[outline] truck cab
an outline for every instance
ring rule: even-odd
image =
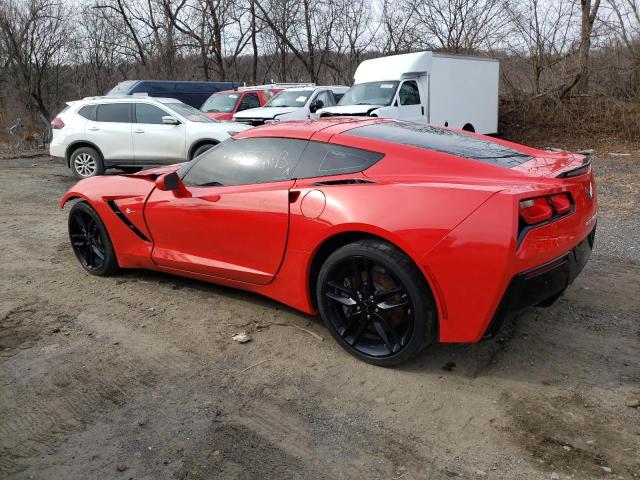
[[[354,84],[343,96],[336,106],[319,109],[317,116],[367,116],[417,121],[483,133],[497,133],[499,65],[497,61],[485,58],[439,54],[432,52],[419,52],[367,60],[361,63],[355,73]]]

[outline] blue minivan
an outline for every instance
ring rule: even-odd
[[[119,83],[107,93],[107,96],[139,94],[145,93],[153,97],[161,97],[174,98],[194,107],[199,109],[206,100],[214,93],[223,90],[228,90],[237,88],[241,84],[233,82],[180,81],[152,80],[128,80]]]

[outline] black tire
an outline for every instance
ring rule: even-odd
[[[328,329],[342,347],[356,357],[366,362],[381,366],[394,366],[413,358],[436,338],[437,314],[435,303],[427,282],[415,263],[403,252],[389,243],[373,239],[364,239],[341,247],[331,254],[324,263],[319,274],[316,292],[320,313]]]
[[[69,235],[73,250],[80,263],[87,272],[97,276],[109,276],[118,270],[117,260],[113,246],[105,226],[97,213],[88,203],[82,201],[75,204],[70,210],[68,224]]]
[[[207,151],[216,145],[212,143],[208,143],[206,144],[200,145],[194,152],[191,159],[196,158]]]
[[[142,167],[118,167],[120,170],[126,174],[131,174],[136,173],[142,170]]]
[[[69,165],[74,175],[78,178],[88,178],[94,176],[103,175],[105,170],[103,160],[99,152],[93,148],[89,147],[82,147],[73,151],[70,157]]]

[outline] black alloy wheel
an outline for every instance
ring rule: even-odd
[[[355,356],[368,362],[384,366],[396,365],[414,356],[434,339],[436,311],[432,296],[422,274],[408,256],[393,246],[379,240],[364,240],[341,247],[329,257],[321,269],[317,293],[319,306],[323,318],[333,335],[345,349]]]
[[[95,210],[85,202],[79,202],[72,207],[69,216],[68,228],[72,247],[77,258],[85,270],[92,274],[100,276],[109,275],[117,269],[117,264],[112,244],[105,227]]]

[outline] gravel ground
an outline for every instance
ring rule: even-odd
[[[252,294],[152,272],[128,271],[109,278],[92,278],[81,269],[68,244],[65,212],[56,208],[59,197],[74,181],[62,166],[42,157],[0,160],[0,252],[0,479],[274,479],[305,478],[448,479],[452,478],[527,479],[637,478],[640,474],[640,350],[640,157],[595,158],[601,205],[595,251],[583,274],[553,307],[531,309],[508,323],[499,338],[473,345],[435,345],[410,364],[398,369],[380,369],[352,359],[335,344],[319,320]],[[241,346],[230,339],[238,331],[248,331],[254,340]]]

